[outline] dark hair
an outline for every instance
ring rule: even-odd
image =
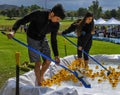
[[[56,16],[60,17],[62,19],[66,18],[65,17],[64,10],[61,4],[57,4],[52,8],[51,13],[52,11],[55,15]]]
[[[87,12],[83,19],[79,24],[77,28],[77,32],[79,37],[82,31],[82,28],[85,24],[86,18],[91,17],[93,17],[93,14],[89,12]],[[94,27],[94,23],[93,18],[90,24],[91,31]]]
[[[91,17],[93,17],[93,14],[89,12],[88,11],[84,17],[82,22],[85,23],[86,18]]]

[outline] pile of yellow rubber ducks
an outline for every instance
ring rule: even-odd
[[[110,65],[107,69],[111,71],[112,72],[108,75],[105,74],[106,71],[105,70],[101,70],[97,72],[93,72],[93,70],[89,68],[89,67],[88,65],[85,69],[84,67],[85,67],[84,65],[84,61],[82,60],[77,59],[75,60],[71,63],[72,64],[68,66],[69,69],[74,70],[78,70],[82,71],[80,72],[87,77],[91,78],[93,81],[97,76],[98,80],[98,83],[101,83],[105,81],[109,81],[109,83],[110,83],[112,87],[116,87],[119,82],[120,82],[120,78],[119,75],[120,77],[120,72],[116,71],[116,69],[119,69],[120,69],[120,66],[119,66],[115,69],[116,68],[112,68]],[[49,87],[53,85],[57,85],[60,86],[61,84],[61,82],[66,81],[74,81],[72,82],[77,83],[78,81],[78,80],[73,74],[68,71],[64,69],[62,69],[55,74],[49,79],[46,79],[46,80],[42,82],[42,86],[49,86]],[[99,69],[98,65],[97,67],[96,65],[95,69]],[[84,70],[80,70],[80,69],[80,68],[84,68]]]

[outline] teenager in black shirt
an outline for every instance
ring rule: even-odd
[[[52,9],[52,10],[41,11],[39,10],[33,12],[29,14],[17,21],[16,22],[13,26],[12,31],[9,35],[8,33],[8,38],[12,38],[17,30],[20,26],[21,25],[25,25],[23,24],[29,23],[27,31],[27,39],[28,45],[36,49],[36,50],[40,50],[41,52],[49,57],[51,57],[50,50],[50,46],[49,48],[48,42],[46,38],[46,34],[51,33],[51,43],[53,52],[55,57],[55,61],[59,63],[60,62],[58,50],[57,44],[57,40],[56,38],[59,27],[59,22],[62,18],[63,20],[65,16],[63,8],[61,4],[56,4]],[[32,51],[28,50],[29,52],[30,62],[35,62],[35,69],[34,69],[36,77],[39,86],[44,79],[44,74],[48,67],[49,67],[50,61],[47,59],[43,58],[43,63],[41,62],[40,57],[40,56]],[[40,66],[42,65],[42,67],[40,70]]]
[[[78,47],[77,51],[78,59],[79,59],[81,60],[82,56],[82,51],[80,50],[83,50],[87,53],[89,54],[89,51],[91,47],[92,43],[92,34],[94,34],[94,27],[93,14],[92,14],[88,12],[89,13],[86,13],[85,17],[82,19],[78,19],[77,21],[72,24],[71,25],[69,28],[62,32],[62,34],[66,34],[74,31],[76,32],[78,36],[78,40],[77,43]],[[88,64],[88,61],[89,59],[87,55],[85,54],[83,54],[84,56],[85,68]]]

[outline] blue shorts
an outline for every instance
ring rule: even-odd
[[[29,37],[27,37],[27,41],[28,45],[37,50],[49,57],[51,58],[51,54],[50,49],[48,42],[48,41],[45,37],[44,40],[42,40],[38,41],[40,40],[35,40]],[[28,49],[29,56],[30,60],[30,62],[37,62],[41,61],[41,56],[32,51]],[[42,57],[43,60],[47,60],[46,59]]]

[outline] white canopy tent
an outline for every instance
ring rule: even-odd
[[[112,18],[105,22],[104,25],[120,25],[120,21],[119,21],[116,19],[112,17]]]
[[[96,19],[94,19],[94,23],[96,23]]]
[[[95,21],[95,25],[102,25],[106,22],[103,18],[99,18],[99,19]]]

